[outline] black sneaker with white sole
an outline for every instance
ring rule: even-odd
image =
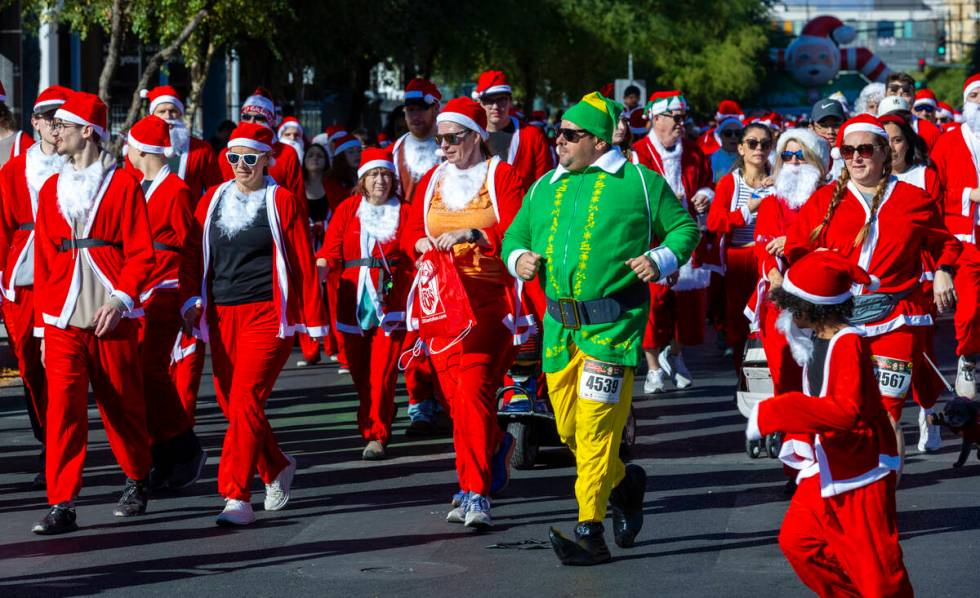
[[[149,496],[149,488],[146,480],[134,480],[128,477],[121,496],[113,512],[116,517],[130,517],[145,514]]]
[[[76,531],[78,528],[76,521],[76,513],[74,507],[69,503],[61,503],[51,507],[48,513],[32,527],[32,532],[39,535],[54,535]]]

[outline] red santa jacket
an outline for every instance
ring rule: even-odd
[[[526,194],[533,183],[556,166],[555,158],[547,138],[541,130],[536,127],[520,123],[516,118],[510,117],[515,129],[505,161],[516,170],[523,183],[523,188]]]
[[[280,327],[278,337],[285,338],[297,332],[304,332],[314,337],[322,337],[328,332],[327,319],[314,260],[305,205],[298,202],[291,192],[279,185],[271,184],[266,187],[266,209],[274,243],[273,258],[273,300],[279,308]],[[211,189],[197,207],[196,216],[201,232],[200,245],[194,244],[200,255],[200,285],[193,288],[200,293],[186,301],[181,311],[186,311],[192,303],[199,303],[206,315],[210,297],[210,224],[222,195],[235,181],[227,181],[221,185]],[[197,336],[207,342],[209,337],[207,318],[202,316]]]
[[[757,220],[757,214],[753,214],[747,206],[737,207],[738,198],[742,188],[746,184],[742,178],[740,172],[733,172],[725,175],[717,182],[715,190],[715,197],[708,211],[707,222],[708,230],[717,234],[723,253],[728,243],[728,236],[737,228],[754,225]]]
[[[942,226],[934,201],[918,188],[892,178],[874,218],[853,181],[849,183],[839,205],[815,242],[810,242],[810,234],[824,219],[837,183],[831,183],[820,188],[800,210],[798,219],[787,237],[785,252],[791,261],[816,248],[832,249],[852,261],[880,280],[877,292],[892,293],[906,292],[917,288],[922,274],[921,250],[926,247],[940,264],[953,266],[962,249],[960,243]],[[932,325],[932,320],[917,292],[913,292],[900,300],[893,311],[882,319],[862,327],[869,336],[879,335],[904,325]],[[870,219],[870,228],[862,244],[855,248],[854,242],[860,230]],[[872,292],[861,286],[858,295]]]
[[[363,198],[359,193],[344,200],[336,211],[327,230],[324,243],[316,256],[327,260],[329,270],[341,272],[337,297],[337,327],[342,333],[363,334],[357,320],[357,307],[366,291],[379,314],[382,329],[387,333],[397,327],[404,328],[406,296],[412,281],[412,266],[410,257],[404,253],[400,239],[408,217],[408,204],[402,203],[400,209],[398,227],[393,238],[380,244],[369,238],[360,221],[358,213]],[[386,297],[379,297],[377,292],[381,271],[386,271],[392,283],[392,288]],[[364,264],[346,267],[344,262],[371,259],[382,261],[377,267]]]
[[[160,289],[193,289],[200,278],[199,262],[196,258],[197,248],[189,249],[194,242],[188,240],[200,235],[191,208],[193,201],[192,194],[184,182],[165,165],[145,193],[147,215],[150,225],[155,257],[155,266],[147,281],[146,288],[140,298],[142,302],[148,301],[154,291]],[[188,258],[189,253],[194,259]]]
[[[34,225],[39,190],[31,189],[27,183],[26,170],[28,153],[25,149],[21,154],[10,159],[0,170],[0,292],[5,300],[16,301],[16,291],[13,282],[26,259],[30,248],[34,242]]]
[[[179,166],[175,174],[185,182],[191,194],[191,210],[195,209],[198,201],[208,189],[221,183],[224,179],[218,162],[218,158],[210,144],[196,137],[190,137],[188,152],[180,156]]]
[[[936,125],[930,121],[919,118],[914,118],[912,127],[918,135],[922,138],[926,145],[929,152],[933,150],[942,133]]]
[[[936,165],[943,193],[942,197],[943,219],[946,226],[960,241],[976,244],[977,240],[975,231],[978,220],[978,204],[970,200],[969,196],[971,191],[979,186],[978,175],[980,171],[980,140],[972,132],[969,127],[963,126],[942,136],[930,156]]]
[[[273,146],[272,153],[275,162],[268,170],[268,174],[281,186],[292,193],[294,197],[302,199],[306,197],[302,166],[297,150],[291,146],[277,141]],[[234,178],[234,170],[227,160],[226,155],[229,149],[225,148],[220,151],[218,159],[221,170],[222,180],[226,181]],[[303,210],[306,211],[305,203]]]
[[[793,208],[779,195],[770,195],[762,200],[756,213],[755,226],[755,239],[754,252],[760,267],[760,278],[744,312],[754,330],[758,327],[761,303],[766,300],[769,289],[768,273],[775,269],[780,273],[784,273],[787,265],[785,257],[774,256],[766,250],[766,246],[777,238],[786,236],[795,224],[799,214],[799,208]]]
[[[823,368],[823,381],[820,389],[810,389],[806,365],[803,374],[803,392],[786,393],[758,403],[748,428],[762,435],[780,431],[791,435],[781,448],[780,457],[786,464],[799,470],[798,480],[819,474],[822,497],[833,496],[868,485],[899,469],[900,462],[895,435],[882,402],[870,352],[861,338],[861,332],[854,328],[844,328],[837,333],[830,342]]]
[[[15,137],[8,160],[22,154],[35,143],[34,139],[29,135],[21,130],[14,133]]]
[[[705,156],[709,156],[720,149],[721,145],[716,133],[716,127],[712,127],[707,130],[699,137],[697,142],[699,147]]]
[[[70,222],[61,212],[58,204],[57,185],[60,175],[51,176],[39,192],[35,237],[35,336],[43,336],[44,324],[65,328],[74,310],[80,288],[76,275],[81,260],[86,260],[101,283],[109,293],[123,301],[127,310],[125,317],[138,317],[139,297],[146,288],[146,283],[155,263],[151,234],[142,190],[136,179],[125,170],[112,168],[106,175],[96,195],[85,226],[83,238],[97,239],[114,243],[110,245],[64,251],[58,249],[62,243],[75,237]]]

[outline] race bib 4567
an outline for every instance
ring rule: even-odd
[[[881,393],[886,396],[896,398],[905,398],[911,385],[912,377],[912,362],[881,356],[872,356],[875,364],[875,371]]]

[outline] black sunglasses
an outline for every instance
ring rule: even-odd
[[[889,92],[894,93],[912,93],[913,89],[911,86],[903,85],[890,85],[888,88]]]
[[[254,154],[250,153],[246,154],[242,154],[231,152],[227,152],[226,157],[228,161],[232,166],[237,165],[240,160],[244,161],[246,166],[253,167],[256,165],[259,158],[262,154]]]
[[[804,154],[803,150],[797,150],[795,151],[784,151],[781,153],[781,157],[784,162],[787,162],[795,158],[802,161],[804,160]]]
[[[921,111],[929,113],[935,112],[936,108],[929,104],[922,104],[914,107],[914,111],[917,112]]]
[[[726,129],[721,132],[721,136],[725,138],[731,138],[739,136],[740,131],[736,129]]]
[[[592,134],[586,131],[582,130],[567,128],[560,128],[558,131],[558,136],[563,137],[567,142],[576,143],[583,137],[588,136],[592,136]]]
[[[684,123],[687,118],[687,113],[683,114],[663,114],[657,115],[666,118],[671,118],[675,124],[679,125]]]
[[[873,157],[877,146],[873,144],[862,144],[857,146],[843,145],[840,148],[840,153],[845,160],[852,160],[856,151],[863,159],[869,159]]]
[[[745,139],[743,143],[751,150],[755,150],[761,146],[763,151],[769,151],[772,147],[772,141],[766,140],[761,141],[753,138]]]
[[[468,134],[473,131],[467,129],[463,131],[444,134],[438,134],[434,135],[437,145],[441,146],[444,142],[451,146],[459,145]]]
[[[268,123],[268,119],[263,116],[255,114],[243,114],[240,118],[240,122],[248,122],[257,124],[261,124]]]

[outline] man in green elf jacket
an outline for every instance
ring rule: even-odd
[[[633,464],[625,466],[617,452],[630,408],[634,370],[640,360],[642,339],[649,312],[648,283],[671,275],[687,260],[699,241],[699,229],[661,176],[643,166],[629,163],[611,143],[622,107],[597,93],[590,93],[564,114],[557,143],[560,165],[533,184],[504,238],[502,253],[512,274],[528,281],[539,275],[547,298],[547,312],[543,319],[543,363],[559,435],[576,456],[577,474],[575,489],[579,510],[574,542],[552,527],[550,541],[562,564],[589,565],[610,561],[603,525],[608,501],[612,507],[614,538],[618,547],[631,547],[643,523],[642,507],[646,476],[642,468]],[[654,238],[661,244],[650,250]]]

